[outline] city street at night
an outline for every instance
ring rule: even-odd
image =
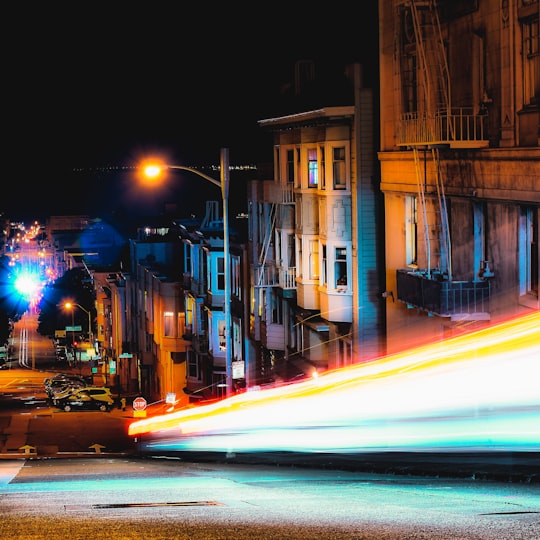
[[[0,464],[1,523],[3,538],[48,539],[89,536],[93,538],[198,539],[224,538],[237,540],[258,538],[287,539],[421,539],[536,540],[540,533],[540,497],[535,454],[503,454],[499,456],[407,454],[366,454],[358,457],[268,453],[225,454],[183,453],[174,458],[138,456],[136,446],[127,435],[127,426],[135,420],[130,405],[126,410],[65,412],[50,406],[42,389],[51,344],[31,330],[32,317],[24,317],[14,336],[30,335],[28,368],[14,360],[9,369],[0,372],[2,407],[1,419],[3,447]],[[20,352],[20,344],[15,340],[15,349]]]

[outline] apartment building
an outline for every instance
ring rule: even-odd
[[[190,230],[181,225],[181,238],[184,253],[182,270],[185,301],[186,333],[185,337],[190,343],[187,352],[187,370],[186,391],[192,401],[225,397],[229,390],[236,392],[246,388],[246,364],[249,357],[245,331],[246,309],[244,298],[246,289],[245,258],[241,228],[238,222],[233,222],[229,230],[230,240],[229,253],[231,288],[230,322],[231,326],[230,355],[227,354],[227,323],[225,313],[225,268],[223,219],[219,215],[220,202],[207,200],[205,217],[198,228]],[[230,367],[230,381],[227,373]],[[226,366],[229,360],[232,366]]]
[[[380,56],[380,147],[381,189],[384,194],[388,348],[390,353],[419,342],[450,336],[459,330],[539,309],[538,286],[539,251],[538,238],[540,203],[540,103],[539,0],[379,0]]]
[[[375,172],[373,91],[361,85],[361,66],[351,66],[351,84],[355,86],[355,104],[327,107],[259,121],[260,127],[274,132],[274,156],[273,179],[253,181],[249,188],[249,226],[248,257],[251,268],[249,335],[255,344],[255,358],[250,366],[247,385],[273,384],[295,380],[378,356],[384,352],[384,265],[379,249],[384,239],[377,179]]]

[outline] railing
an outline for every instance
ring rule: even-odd
[[[484,123],[487,117],[481,114],[474,114],[466,108],[457,108],[449,110],[442,109],[433,114],[426,114],[420,115],[416,112],[403,114],[397,124],[397,137],[398,145],[403,146],[438,144],[445,144],[451,147],[461,147],[476,148],[488,146],[489,142],[486,138]]]
[[[273,264],[265,264],[267,265],[255,266],[252,268],[255,287],[275,287],[279,286],[283,289],[296,289],[296,267],[278,267]]]
[[[269,287],[278,286],[279,283],[277,269],[273,263],[257,266],[253,266],[252,270],[253,274],[253,282],[255,287]]]
[[[295,204],[294,185],[288,182],[286,185],[275,183],[273,183],[268,186],[269,191],[268,196],[268,201],[273,203],[280,204]]]
[[[397,299],[409,305],[440,316],[456,318],[468,317],[484,320],[489,318],[490,302],[490,284],[488,280],[476,281],[445,281],[440,274],[432,272],[429,278],[425,272],[419,271],[397,270]]]
[[[296,267],[279,267],[279,286],[283,289],[296,289]]]

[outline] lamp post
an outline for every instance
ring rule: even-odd
[[[230,304],[231,300],[230,263],[229,234],[228,202],[229,182],[229,154],[227,148],[222,148],[220,154],[220,180],[217,180],[193,168],[179,165],[149,166],[145,168],[145,174],[150,177],[158,175],[162,168],[174,170],[182,170],[194,173],[211,183],[221,188],[223,208],[223,228],[224,238],[223,242],[224,256],[224,310],[225,332],[226,364],[226,393],[228,397],[232,392],[232,359],[231,332],[232,328],[231,321]]]
[[[73,307],[76,306],[86,313],[88,317],[88,333],[90,342],[92,342],[92,337],[91,316],[91,312],[87,310],[79,304],[74,302],[68,301],[69,302],[65,302],[64,307],[67,309],[72,311],[72,327],[73,325]]]

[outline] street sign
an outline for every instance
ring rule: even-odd
[[[135,398],[132,405],[135,412],[136,411],[141,411],[145,410],[147,405],[147,401],[142,397],[139,397]]]
[[[117,357],[120,358],[133,358],[133,354],[131,353],[122,353]]]
[[[66,332],[81,332],[82,330],[82,326],[78,325],[74,325],[76,326],[66,326],[65,328]]]

